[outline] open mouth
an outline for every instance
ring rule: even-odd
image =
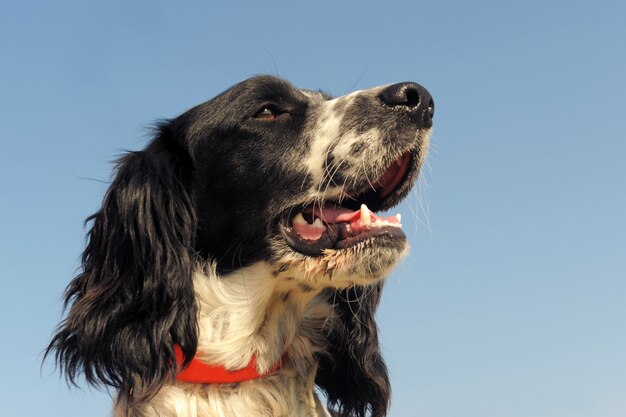
[[[319,256],[329,249],[341,250],[353,247],[365,242],[378,242],[382,243],[386,240],[405,240],[406,236],[402,230],[400,215],[385,217],[378,215],[376,211],[387,209],[398,201],[397,195],[409,188],[407,184],[414,157],[413,152],[407,151],[388,167],[380,177],[364,192],[351,195],[340,204],[336,202],[327,202],[323,205],[315,204],[291,210],[282,217],[280,224],[280,229],[290,247],[300,253],[311,256]]]

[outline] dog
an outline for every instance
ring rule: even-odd
[[[80,271],[67,287],[64,300],[67,313],[46,349],[71,384],[82,374],[91,385],[112,387],[116,393],[113,415],[117,417],[344,416],[385,416],[391,395],[388,374],[380,352],[374,315],[386,276],[408,250],[399,215],[386,217],[376,213],[398,204],[410,190],[427,155],[435,103],[425,88],[409,81],[355,92],[335,99],[322,92],[297,88],[280,78],[264,75],[250,78],[173,119],[159,122],[146,148],[121,156],[101,208],[85,222],[90,225]],[[321,391],[327,400],[323,403],[315,392]]]

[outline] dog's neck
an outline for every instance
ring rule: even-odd
[[[273,271],[268,263],[259,263],[219,277],[213,266],[204,270],[197,270],[194,276],[194,284],[199,310],[198,319],[199,339],[196,359],[211,364],[218,364],[229,370],[236,370],[247,366],[255,356],[259,374],[267,372],[279,361],[284,358],[280,369],[268,376],[236,384],[194,384],[179,382],[164,386],[157,395],[146,403],[136,405],[131,412],[133,417],[153,417],[153,410],[159,410],[159,416],[231,417],[245,415],[264,417],[277,416],[328,417],[329,415],[315,394],[316,355],[324,349],[324,337],[332,320],[332,308],[320,293],[322,289],[310,286],[289,271]],[[128,415],[117,409],[116,417]]]
[[[219,277],[213,267],[203,271],[197,271],[194,277],[194,287],[199,308],[198,324],[199,334],[197,359],[207,363],[219,364],[228,369],[241,369],[248,365],[255,355],[259,373],[266,373],[287,353],[293,363],[296,356],[304,355],[310,361],[317,350],[323,348],[322,329],[331,319],[328,303],[319,297],[320,290],[303,284],[299,278],[290,275],[290,271],[275,271],[264,261]]]

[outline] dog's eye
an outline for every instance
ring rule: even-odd
[[[254,116],[254,118],[266,120],[272,120],[277,118],[280,113],[277,109],[272,106],[263,106]]]

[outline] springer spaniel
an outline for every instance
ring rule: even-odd
[[[399,215],[387,217],[375,213],[395,206],[409,192],[427,153],[434,107],[430,94],[419,84],[406,82],[359,91],[334,99],[320,92],[296,88],[287,82],[271,76],[258,76],[242,82],[176,118],[159,123],[153,140],[142,151],[126,153],[118,162],[115,177],[106,194],[101,209],[88,219],[91,225],[80,271],[66,289],[65,306],[70,310],[47,348],[46,355],[52,354],[71,383],[82,373],[90,384],[112,386],[117,392],[114,417],[330,416],[316,394],[316,387],[324,393],[334,416],[385,416],[390,394],[387,371],[380,352],[374,315],[385,277],[408,250]]]

